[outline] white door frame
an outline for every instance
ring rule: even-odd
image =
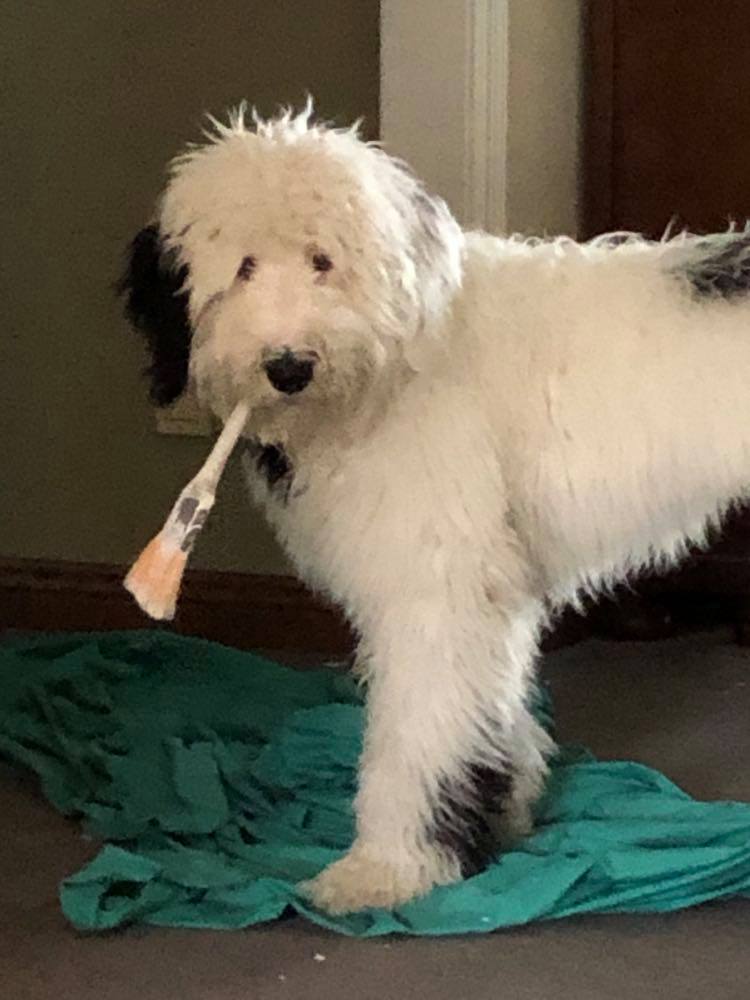
[[[506,230],[507,216],[508,33],[510,0],[381,0],[381,139],[388,150],[408,161],[431,189],[443,196],[463,225],[498,232]]]

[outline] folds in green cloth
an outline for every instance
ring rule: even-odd
[[[44,794],[59,811],[80,819],[87,832],[104,842],[94,861],[62,883],[61,900],[66,917],[79,929],[100,930],[133,923],[233,929],[275,919],[290,909],[345,934],[368,936],[396,933],[424,935],[476,932],[587,912],[672,910],[717,898],[750,894],[750,804],[696,802],[656,771],[630,762],[597,762],[583,752],[563,751],[555,762],[534,835],[497,859],[481,874],[389,912],[373,910],[337,918],[315,911],[295,887],[345,851],[353,836],[352,804],[363,721],[359,692],[350,680],[330,670],[298,672],[216,644],[154,631],[20,638],[0,645],[0,754],[38,774]]]

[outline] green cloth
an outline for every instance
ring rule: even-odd
[[[349,935],[380,935],[395,932],[423,935],[476,932],[584,912],[673,910],[712,899],[750,893],[750,804],[696,802],[656,771],[630,762],[597,762],[583,752],[565,751],[555,761],[547,794],[539,809],[537,832],[515,850],[501,855],[481,874],[389,912],[373,911],[335,918],[315,911],[294,887],[343,853],[353,836],[352,801],[362,729],[362,707],[354,682],[330,670],[299,672],[211,643],[154,631],[11,639],[0,646],[0,754],[38,774],[45,795],[59,811],[81,819],[87,832],[105,842],[94,861],[62,883],[61,900],[66,917],[79,929],[102,930],[130,923],[233,929],[278,918],[290,907],[315,922]]]

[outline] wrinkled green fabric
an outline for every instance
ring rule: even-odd
[[[156,631],[13,639],[0,646],[0,754],[37,772],[45,795],[62,813],[81,818],[86,831],[105,842],[95,859],[60,887],[65,916],[79,929],[101,930],[131,923],[234,929],[277,918],[290,907],[317,923],[354,936],[397,932],[424,935],[475,932],[586,912],[673,910],[715,898],[750,894],[750,804],[696,802],[656,771],[630,762],[597,762],[581,751],[563,751],[554,763],[548,791],[539,808],[537,833],[513,850],[498,857],[485,872],[390,912],[375,911],[335,918],[315,911],[295,887],[345,851],[354,833],[351,808],[362,729],[362,710],[355,684],[331,670],[298,672],[219,645]]]

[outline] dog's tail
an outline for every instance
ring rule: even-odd
[[[750,224],[746,224],[744,228],[738,229],[734,226],[725,232],[708,236],[695,236],[677,237],[669,243],[677,245],[675,249],[683,251],[680,269],[698,296],[731,299],[750,294]]]

